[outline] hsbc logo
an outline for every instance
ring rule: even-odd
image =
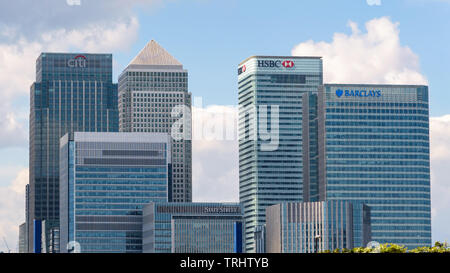
[[[294,67],[294,62],[289,60],[285,61],[282,62],[283,67],[287,68],[291,68]]]
[[[274,61],[275,60],[258,60],[258,67],[273,68],[278,68],[282,66],[286,68],[290,68],[294,67],[294,62],[290,60],[286,60],[282,61],[278,60]]]
[[[68,63],[68,67],[75,68],[86,68],[87,66],[87,59],[86,57],[82,55],[79,55],[74,58],[69,60],[68,59],[67,65]]]
[[[238,75],[239,75],[245,72],[246,71],[246,67],[244,64],[242,67],[238,68]]]

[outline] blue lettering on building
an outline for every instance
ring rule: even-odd
[[[277,60],[278,61],[268,60],[258,60],[258,67],[280,67],[281,63],[281,61]]]
[[[343,96],[344,95],[346,97],[382,97],[381,90],[347,90],[337,89],[336,92],[336,96],[339,97]]]

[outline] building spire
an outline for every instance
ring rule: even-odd
[[[130,63],[129,65],[163,65],[165,66],[170,65],[181,66],[182,64],[177,60],[162,47],[155,41],[151,40],[139,53]]]

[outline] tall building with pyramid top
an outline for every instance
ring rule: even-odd
[[[177,60],[155,41],[151,40],[128,65],[119,77],[119,131],[124,132],[144,132],[167,133],[172,136],[172,172],[169,181],[169,202],[192,202],[192,148],[191,117],[191,95],[188,91],[188,72],[184,69],[182,64]]]

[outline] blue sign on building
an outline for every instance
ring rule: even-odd
[[[34,240],[33,247],[33,252],[36,253],[41,253],[41,249],[42,241],[41,243],[42,229],[42,221],[40,220],[36,220],[36,218],[33,222],[33,235]]]
[[[352,90],[354,89],[349,90],[337,89],[336,92],[336,96],[339,97],[343,96],[344,95],[346,97],[381,97],[382,95],[381,90],[356,90],[358,89]]]

